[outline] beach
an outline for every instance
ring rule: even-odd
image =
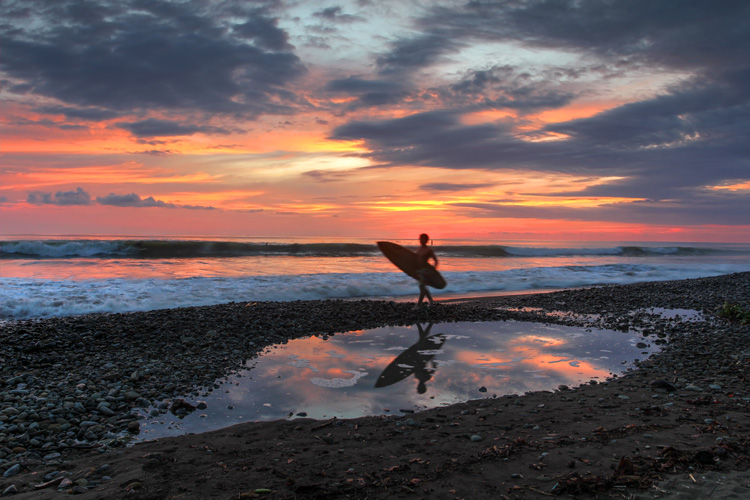
[[[121,314],[102,314],[5,322],[0,330],[3,386],[0,414],[0,491],[15,498],[53,498],[71,492],[82,498],[540,498],[552,495],[586,498],[666,498],[722,491],[722,498],[742,497],[748,480],[732,471],[748,471],[750,460],[749,327],[714,316],[725,302],[747,306],[750,301],[750,272],[705,278],[590,287],[540,294],[450,300],[429,308],[414,309],[413,303],[376,300],[342,300],[234,303]],[[629,372],[609,380],[520,395],[488,397],[416,413],[349,419],[298,419],[245,423],[206,433],[172,437],[125,447],[121,436],[138,428],[130,409],[155,399],[187,402],[198,387],[212,384],[267,346],[310,335],[322,336],[391,324],[411,324],[422,319],[437,322],[510,320],[582,325],[643,332],[664,348]],[[698,310],[707,314],[691,320],[649,313],[653,308]]]

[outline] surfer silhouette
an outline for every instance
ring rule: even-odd
[[[424,233],[419,236],[420,244],[420,248],[416,251],[417,261],[417,269],[416,273],[418,278],[420,294],[417,306],[422,306],[425,296],[428,300],[430,305],[434,304],[434,301],[430,292],[425,282],[426,278],[425,273],[430,267],[429,261],[431,258],[434,262],[434,267],[436,268],[438,264],[438,260],[432,248],[427,246],[430,237]]]
[[[444,334],[430,335],[430,331],[433,326],[431,322],[425,329],[418,322],[419,340],[413,345],[394,359],[381,374],[375,384],[376,388],[385,387],[401,381],[413,374],[418,381],[417,392],[423,394],[427,391],[426,383],[430,380],[437,369],[437,364],[434,358],[447,338]]]
[[[393,264],[410,277],[418,281],[420,288],[420,298],[415,308],[419,309],[426,296],[432,305],[434,302],[427,286],[438,289],[444,289],[447,284],[442,275],[430,264],[430,260],[434,261],[435,266],[439,263],[432,248],[427,246],[429,239],[428,234],[421,234],[420,239],[421,246],[416,252],[395,243],[384,241],[378,241],[377,246]]]

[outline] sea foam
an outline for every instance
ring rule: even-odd
[[[117,278],[93,280],[46,280],[27,278],[0,278],[0,319],[19,319],[74,315],[90,313],[117,313],[236,302],[376,298],[416,298],[418,291],[414,280],[397,271],[376,273],[345,273],[228,277],[195,277],[180,279],[135,279]],[[532,290],[559,289],[607,284],[623,284],[644,281],[683,279],[717,275],[749,270],[750,266],[746,264],[715,264],[711,266],[676,265],[664,266],[625,264],[523,268],[498,271],[444,272],[448,285],[446,289],[432,291],[434,297]]]

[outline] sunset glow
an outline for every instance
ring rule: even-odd
[[[67,0],[49,3],[32,0],[27,4],[4,3],[0,71],[5,84],[0,92],[0,210],[3,234],[185,234],[222,235],[397,237],[427,231],[445,238],[601,239],[655,241],[750,241],[750,170],[747,138],[750,86],[743,76],[750,37],[744,24],[750,6],[701,4],[681,14],[679,32],[667,21],[669,8],[615,1],[604,10],[592,2],[561,1],[556,9],[541,0],[517,4],[446,1],[434,6],[405,2],[340,2],[336,8],[283,1],[238,5],[233,2],[103,2],[70,9]]]

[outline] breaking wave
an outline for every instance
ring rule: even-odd
[[[19,240],[0,242],[0,259],[59,259],[82,258],[127,258],[150,259],[263,256],[357,257],[380,254],[375,244],[351,243],[266,243],[227,241],[169,240]],[[693,256],[726,253],[733,253],[728,249],[685,246],[627,246],[575,248],[529,247],[498,245],[437,245],[433,248],[442,255],[472,258],[595,256],[651,257],[660,256]]]

